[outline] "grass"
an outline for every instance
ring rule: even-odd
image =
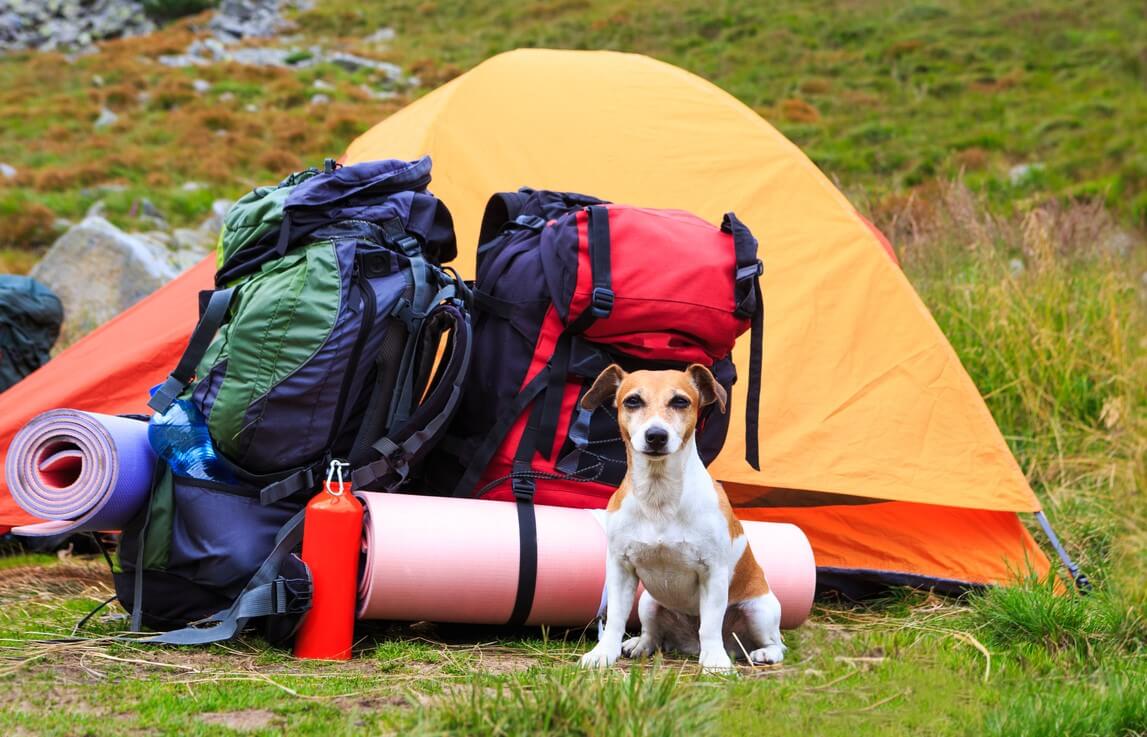
[[[19,169],[15,180],[0,180],[0,266],[21,270],[53,235],[55,217],[78,218],[93,202],[104,199],[113,220],[131,226],[133,204],[146,195],[176,224],[196,221],[216,196],[233,196],[303,162],[341,151],[353,134],[497,51],[524,45],[637,50],[686,67],[730,90],[800,144],[893,240],[906,273],[967,367],[1056,528],[1098,589],[1091,597],[1056,596],[1047,580],[948,599],[901,589],[861,606],[822,602],[806,625],[786,635],[789,655],[781,668],[743,668],[738,679],[702,676],[691,662],[667,658],[601,675],[571,669],[588,644],[583,633],[392,625],[362,628],[354,661],[338,664],[295,661],[254,639],[202,650],[148,648],[100,639],[126,626],[114,606],[93,618],[88,641],[44,644],[69,635],[79,617],[112,594],[97,565],[0,553],[0,733],[11,735],[257,735],[458,734],[1083,735],[1147,735],[1147,253],[1139,227],[1147,221],[1147,163],[1138,133],[1147,126],[1147,26],[1142,5],[1124,2],[1085,6],[1061,1],[910,4],[879,2],[770,3],[568,0],[517,4],[444,0],[379,4],[326,0],[298,17],[303,36],[400,64],[423,82],[390,100],[372,99],[361,89],[383,81],[329,66],[263,71],[235,67],[171,70],[151,60],[187,47],[197,21],[174,25],[154,37],[105,44],[101,53],[66,63],[57,54],[0,57],[0,159]],[[370,47],[361,40],[382,24],[398,29],[390,48]],[[101,105],[121,114],[109,131],[90,128]],[[317,78],[331,84],[329,106],[308,105]],[[212,83],[206,94],[191,87],[197,77]],[[205,186],[184,191],[187,178]]]
[[[112,220],[134,227],[133,205],[146,196],[177,226],[202,218],[214,197],[229,197],[343,150],[352,138],[413,99],[496,53],[521,46],[617,49],[645,53],[684,67],[725,88],[780,128],[849,193],[867,198],[875,217],[898,210],[906,198],[959,175],[998,212],[1013,212],[1050,197],[1067,201],[1100,200],[1124,222],[1147,224],[1147,151],[1137,142],[1147,123],[1147,19],[1141,3],[1117,2],[1088,7],[1062,0],[1017,4],[1008,0],[935,4],[883,0],[747,3],[682,0],[564,0],[512,4],[494,0],[408,0],[370,4],[347,0],[325,0],[298,15],[297,61],[312,42],[398,63],[419,79],[419,86],[396,85],[370,71],[350,72],[328,63],[282,69],[255,69],[232,64],[174,70],[155,61],[163,54],[180,53],[201,31],[204,16],[181,21],[152,36],[104,43],[99,54],[67,59],[59,54],[12,54],[0,58],[0,160],[17,168],[15,179],[0,179],[0,248],[40,251],[55,236],[57,217],[76,219],[96,200],[105,200]],[[363,40],[383,24],[397,29],[397,39],[382,47]],[[91,126],[105,106],[120,116],[115,124],[98,131]],[[320,79],[330,103],[309,104]],[[7,268],[21,270],[27,263],[6,256]],[[205,185],[191,194],[181,188],[189,180]],[[211,84],[206,92],[195,91],[195,79]]]

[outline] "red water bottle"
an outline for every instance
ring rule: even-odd
[[[296,657],[313,659],[346,660],[351,657],[357,595],[358,562],[361,549],[363,513],[362,505],[351,493],[351,483],[343,481],[344,471],[350,465],[339,461],[332,461],[323,490],[308,503],[305,515],[302,558],[310,570],[313,585],[312,604],[296,637],[294,651]]]

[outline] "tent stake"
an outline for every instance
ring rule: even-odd
[[[1085,595],[1091,592],[1093,588],[1086,574],[1082,573],[1079,568],[1070,557],[1042,511],[1036,511],[1035,515],[1045,533],[1068,571],[1080,593]]]

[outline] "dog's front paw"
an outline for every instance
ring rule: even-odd
[[[616,661],[619,656],[619,651],[610,652],[600,642],[597,646],[583,656],[580,661],[580,666],[584,668],[593,668],[602,669],[610,667]]]
[[[701,652],[700,659],[700,664],[704,672],[709,673],[735,673],[732,662],[727,652],[722,649],[715,650],[705,650]]]
[[[784,658],[785,646],[774,644],[754,650],[750,654],[750,658],[753,663],[762,664],[774,664],[782,662]]]
[[[652,638],[643,634],[639,637],[634,637],[627,640],[622,644],[622,654],[631,658],[644,658],[652,655],[656,650],[656,645]]]

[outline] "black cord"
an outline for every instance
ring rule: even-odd
[[[98,605],[82,618],[75,626],[72,631],[71,636],[75,637],[80,630],[89,622],[92,617],[111,603],[116,600],[117,596],[114,595],[109,598]]]

